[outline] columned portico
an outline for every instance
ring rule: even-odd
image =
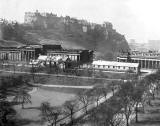
[[[139,63],[141,68],[148,69],[156,69],[160,67],[160,59],[156,59],[142,58],[132,58],[131,62],[134,63]],[[122,62],[126,61],[126,58],[122,57],[123,58],[120,57],[116,57],[118,58],[117,61]]]

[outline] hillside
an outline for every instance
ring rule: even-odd
[[[23,44],[19,42],[15,41],[7,40],[0,40],[0,47],[14,47],[23,46]]]
[[[104,59],[111,60],[115,59],[116,56],[119,51],[122,51],[129,50],[129,47],[127,42],[124,36],[116,32],[115,28],[114,30],[111,23],[107,22],[102,25],[98,24],[89,23],[85,24],[81,23],[78,22],[82,20],[73,20],[72,18],[66,19],[66,17],[65,16],[65,21],[62,21],[62,19],[57,20],[51,24],[53,25],[46,23],[50,21],[46,20],[40,21],[44,23],[37,22],[39,23],[36,23],[36,22],[32,24],[32,28],[29,29],[28,26],[25,35],[25,39],[34,42],[42,43],[41,42],[48,44],[46,43],[52,44],[59,42],[65,48],[81,48],[86,49],[95,50],[96,57],[99,59]]]
[[[113,27],[111,23],[107,22],[103,24],[99,24],[88,22],[85,20],[79,20],[68,16],[64,17],[57,17],[57,15],[49,14],[42,15],[39,12],[33,13],[32,12],[25,15],[25,21],[27,21],[23,24],[19,24],[16,22],[17,23],[9,24],[8,22],[4,21],[1,26],[3,36],[0,38],[4,39],[9,40],[7,41],[13,40],[17,41],[23,44],[35,44],[39,43],[48,44],[53,44],[57,43],[62,44],[63,48],[74,49],[88,49],[93,50],[95,51],[95,55],[97,59],[104,59],[111,60],[116,59],[117,52],[129,50],[129,47],[127,42],[124,36],[117,32],[116,31]]]

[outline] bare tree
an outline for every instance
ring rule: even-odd
[[[85,113],[87,114],[88,110],[87,108],[89,104],[91,101],[91,96],[89,92],[85,91],[82,91],[77,94],[78,99],[83,105],[85,109]]]
[[[91,91],[90,89],[91,95],[93,98],[94,99],[95,99],[98,107],[99,103],[100,97],[101,97],[103,92],[102,93],[102,88],[94,87]]]
[[[76,111],[78,107],[77,104],[78,103],[74,100],[69,100],[71,101],[66,101],[63,106],[64,106],[65,112],[67,115],[71,115],[70,116],[71,125],[73,125],[74,119],[73,115]]]
[[[13,101],[20,103],[21,103],[22,107],[23,110],[24,108],[24,104],[26,104],[31,103],[29,104],[33,103],[31,101],[31,95],[23,88],[21,88],[14,98]]]
[[[144,85],[144,84],[140,82],[140,83],[135,84],[134,87],[133,93],[132,96],[132,100],[134,101],[135,107],[136,121],[137,123],[138,121],[138,110],[139,104],[143,102],[143,95],[145,90]]]
[[[61,109],[58,107],[51,107],[49,103],[48,102],[44,102],[42,103],[41,104],[41,108],[40,106],[41,114],[40,115],[43,120],[48,121],[51,125],[52,126],[56,126],[57,124],[57,119],[58,121],[60,114],[61,116]]]
[[[122,122],[123,124],[122,117],[123,119],[122,115],[121,110],[122,107],[118,99],[116,98],[118,97],[112,97],[110,100],[101,106],[100,107],[99,111],[101,114],[103,118],[102,119],[105,125],[116,126],[121,126]]]
[[[129,122],[130,118],[134,111],[134,102],[132,98],[132,96],[134,88],[132,82],[125,82],[127,83],[123,83],[121,86],[121,88],[118,95],[120,99],[120,102],[123,107],[122,112],[123,110],[123,114],[125,115],[126,122],[126,126],[129,126]]]
[[[98,107],[93,109],[89,114],[89,116],[87,116],[89,121],[92,122],[92,125],[97,126],[102,126],[100,125],[107,126],[121,126],[122,122],[123,123],[122,119],[121,108],[122,107],[118,99],[119,98],[113,97],[115,98],[112,98],[108,101]]]
[[[111,81],[108,86],[111,91],[112,91],[112,92],[114,96],[115,92],[119,85],[119,83],[122,83],[119,81]]]

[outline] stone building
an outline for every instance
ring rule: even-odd
[[[156,52],[146,52],[132,51],[130,57],[130,62],[133,63],[139,63],[141,68],[148,69],[155,69],[160,68],[160,53]],[[124,54],[120,54],[117,58],[117,61],[120,62],[127,62],[127,56],[128,58],[127,53],[122,53]]]
[[[30,61],[32,59],[36,59],[41,51],[41,47],[37,46],[38,47],[34,46],[22,46],[20,47],[1,47],[0,50],[0,60],[3,61]]]
[[[32,45],[16,47],[1,47],[0,50],[0,60],[3,61],[24,61],[29,62],[29,61],[37,59],[40,56],[38,55],[55,56],[67,57],[72,61],[80,63],[85,63],[92,62],[93,58],[93,51],[89,50],[75,49],[63,49],[61,45],[57,44],[53,45],[49,44],[50,45],[44,44],[42,45]]]
[[[81,63],[92,62],[93,60],[93,51],[91,50],[75,49],[64,49],[60,46],[62,45],[43,45],[43,50],[44,54],[46,54],[48,56],[55,56],[68,57],[72,60],[70,61],[75,61]]]
[[[97,60],[98,61],[93,61],[93,63],[91,64],[84,64],[80,67],[83,68],[92,68],[96,70],[109,71],[123,72],[132,71],[134,73],[139,73],[140,71],[139,63],[127,63],[121,62],[111,61]]]

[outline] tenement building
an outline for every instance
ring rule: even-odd
[[[151,52],[153,51],[147,52],[141,52],[137,51],[133,51],[130,53],[123,53],[118,56],[117,59],[118,62],[126,62],[135,63],[139,63],[141,68],[148,69],[155,69],[160,68],[160,53],[156,52]]]

